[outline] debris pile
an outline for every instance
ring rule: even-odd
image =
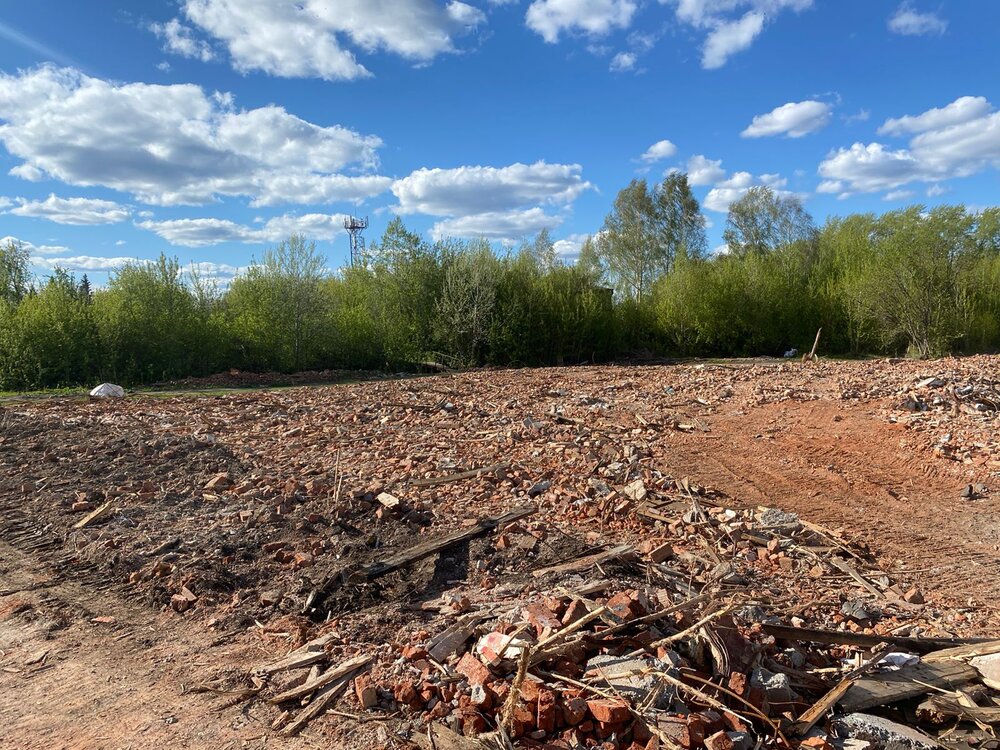
[[[775,508],[743,510],[703,505],[691,496],[688,510],[643,542],[592,549],[555,565],[538,567],[504,585],[460,586],[418,609],[437,616],[390,647],[350,658],[321,673],[316,667],[330,634],[253,674],[258,678],[289,668],[301,669],[298,679],[272,687],[259,678],[254,689],[279,704],[315,694],[297,718],[288,710],[277,721],[295,732],[329,701],[321,688],[335,683],[341,693],[358,668],[367,671],[354,679],[355,700],[368,714],[409,717],[393,740],[448,748],[509,747],[700,750],[748,750],[761,746],[829,749],[852,737],[880,748],[906,741],[936,747],[932,734],[962,718],[987,726],[1000,715],[985,686],[1000,679],[1000,645],[936,636],[938,613],[924,603],[920,590],[896,582],[873,566],[871,559],[830,531]],[[398,567],[456,544],[471,534],[495,527],[494,546],[508,546],[533,535],[528,529],[529,508],[504,519],[488,519],[467,531],[424,542],[391,562]],[[390,562],[363,567],[346,578],[356,585],[390,572]]]

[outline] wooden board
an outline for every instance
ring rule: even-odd
[[[927,694],[936,687],[951,690],[978,679],[978,672],[968,665],[957,661],[930,663],[923,662],[892,672],[864,677],[854,683],[837,705],[846,712],[862,711],[872,708]]]
[[[529,516],[535,513],[537,509],[533,506],[524,506],[510,511],[500,516],[480,519],[475,525],[417,545],[390,557],[370,564],[351,574],[349,578],[350,582],[360,582],[371,580],[430,556],[449,547],[485,534],[497,528]]]
[[[550,573],[563,573],[588,569],[596,565],[634,555],[635,551],[632,545],[625,544],[590,555],[574,559],[568,562],[531,571],[534,577],[540,577]]]
[[[962,639],[916,638],[880,635],[872,635],[842,631],[792,627],[780,625],[764,624],[762,628],[764,632],[782,640],[840,645],[852,645],[869,648],[885,643],[921,654],[961,645],[986,642],[990,639]]]

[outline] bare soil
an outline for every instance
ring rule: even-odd
[[[661,531],[630,515],[598,512],[595,479],[618,491],[636,475],[667,497],[680,478],[715,489],[729,506],[778,506],[868,546],[883,569],[924,591],[928,618],[946,635],[995,635],[1000,616],[1000,524],[997,520],[1000,467],[992,396],[1000,379],[1000,357],[961,360],[825,363],[748,362],[498,371],[203,397],[136,397],[104,403],[65,398],[0,406],[0,715],[6,746],[18,748],[269,747],[358,746],[375,742],[372,725],[327,715],[297,739],[280,738],[268,729],[279,710],[256,702],[218,709],[228,695],[193,691],[206,683],[242,688],[250,668],[303,642],[322,622],[340,634],[339,652],[386,652],[423,624],[418,608],[464,586],[527,585],[529,570],[626,537],[637,541]],[[498,550],[491,538],[480,538],[360,588],[340,586],[343,574],[435,535],[531,501],[548,529],[543,542],[530,551]],[[467,480],[420,486],[416,480],[504,463],[506,468]],[[99,507],[111,500],[109,517],[78,531],[74,502]],[[376,497],[385,490],[403,500],[403,513],[383,514]],[[170,609],[171,598],[186,587],[198,600],[183,613]],[[964,487],[981,482],[995,492],[963,499]],[[220,473],[229,478],[220,489],[206,489]],[[934,375],[944,384],[920,385]]]

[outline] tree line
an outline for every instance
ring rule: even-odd
[[[203,375],[227,369],[285,372],[332,368],[409,370],[430,362],[456,367],[483,365],[523,366],[601,361],[638,352],[671,355],[779,355],[790,347],[807,348],[819,326],[823,328],[822,351],[844,355],[897,354],[924,357],[954,352],[995,351],[1000,345],[1000,208],[970,211],[959,205],[832,218],[818,228],[797,198],[754,186],[729,208],[722,251],[708,252],[704,216],[684,174],[675,172],[656,185],[635,179],[618,194],[600,232],[585,241],[575,262],[559,258],[547,230],[514,249],[500,251],[485,240],[428,242],[395,218],[359,266],[332,269],[313,244],[296,235],[268,250],[225,287],[170,258],[123,264],[100,289],[60,268],[44,279],[31,278],[28,253],[14,242],[0,248],[0,389],[24,389],[111,381],[129,385]]]

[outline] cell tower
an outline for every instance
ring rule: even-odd
[[[362,265],[364,262],[365,244],[362,232],[370,225],[367,216],[363,219],[352,216],[344,218],[344,226],[350,237],[351,263],[352,266]]]

